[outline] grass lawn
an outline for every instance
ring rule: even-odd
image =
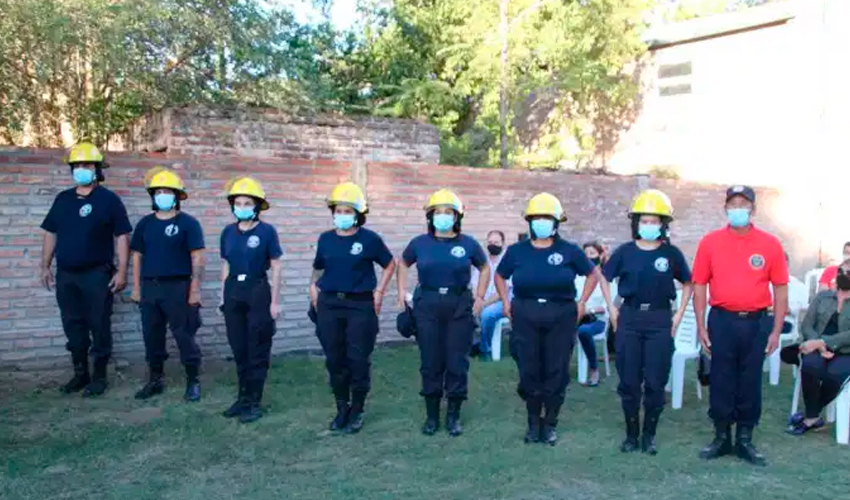
[[[556,447],[522,444],[525,422],[524,407],[515,393],[516,369],[510,357],[497,363],[472,362],[470,400],[464,407],[465,435],[452,439],[443,431],[433,438],[420,435],[424,407],[419,396],[418,355],[414,347],[377,348],[374,358],[374,390],[368,403],[366,427],[358,436],[338,436],[326,431],[333,409],[322,359],[307,357],[276,358],[266,393],[267,416],[255,424],[245,426],[219,415],[233,401],[235,380],[231,366],[209,367],[204,377],[204,398],[199,404],[182,404],[182,380],[176,375],[166,394],[143,404],[132,399],[139,381],[135,376],[115,382],[105,397],[94,401],[59,395],[55,389],[16,391],[0,400],[0,499],[33,499],[228,499],[233,498],[305,500],[362,499],[593,499],[624,498],[653,500],[847,498],[850,481],[850,452],[835,444],[833,428],[800,438],[784,434],[784,424],[790,404],[790,372],[783,372],[783,384],[779,388],[765,385],[765,410],[756,441],[771,463],[767,468],[756,468],[730,457],[706,464],[697,457],[698,450],[711,438],[706,401],[698,401],[692,383],[686,385],[684,409],[664,412],[659,431],[659,456],[619,453],[622,428],[615,374],[594,389],[571,385],[559,429],[560,441]]]

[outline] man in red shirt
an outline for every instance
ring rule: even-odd
[[[710,233],[703,238],[698,247],[693,268],[693,281],[695,285],[694,304],[700,340],[704,349],[712,355],[712,366],[710,376],[710,417],[715,422],[715,439],[699,453],[702,459],[713,459],[732,453],[731,426],[736,423],[736,440],[734,450],[740,458],[757,465],[766,465],[766,460],[752,443],[753,428],[758,424],[761,411],[762,368],[765,357],[777,348],[787,309],[789,272],[782,245],[776,237],[755,227],[751,222],[755,209],[756,195],[751,187],[736,186],[727,190],[725,209],[729,223],[727,227]],[[709,286],[711,298],[707,326],[705,320]],[[773,324],[769,325],[768,309],[772,304],[774,312]],[[771,297],[770,284],[775,291]]]
[[[838,265],[836,265],[826,267],[818,282],[818,291],[829,289],[834,291],[836,287],[835,282],[838,269]],[[842,262],[850,259],[850,242],[844,243],[843,252],[843,257]]]

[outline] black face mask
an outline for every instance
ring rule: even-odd
[[[501,245],[489,244],[487,246],[488,251],[490,255],[495,256],[499,255],[502,251],[503,247]]]
[[[601,261],[599,257],[594,257],[596,258],[591,258],[589,259],[593,264],[597,266],[601,264],[600,263]]]
[[[846,291],[850,290],[850,275],[846,274],[842,272],[839,272],[836,277],[836,286],[839,290]]]

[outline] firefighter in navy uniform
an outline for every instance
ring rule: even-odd
[[[221,277],[222,284],[220,309],[224,315],[228,339],[236,363],[239,389],[237,400],[223,413],[226,418],[239,417],[242,423],[254,422],[262,417],[261,401],[270,361],[272,342],[276,329],[275,320],[280,312],[279,301],[282,251],[277,232],[273,226],[259,220],[260,212],[270,209],[261,183],[249,177],[241,177],[228,185],[227,198],[237,222],[225,227],[220,238],[220,254],[223,259]],[[267,275],[269,268],[272,272],[271,285]]]
[[[486,255],[477,241],[471,237],[461,233],[461,223],[464,213],[463,205],[457,195],[450,191],[442,189],[432,194],[425,208],[428,232],[413,239],[404,250],[398,273],[399,306],[404,309],[408,268],[416,264],[419,282],[413,298],[413,312],[421,361],[422,392],[426,405],[426,420],[421,432],[432,436],[439,428],[440,403],[444,395],[448,398],[446,426],[450,436],[459,436],[462,432],[460,409],[463,401],[467,398],[469,359],[475,325],[474,318],[482,309],[490,272]],[[477,291],[473,293],[469,288],[472,265],[481,272]]]
[[[170,326],[180,351],[180,357],[186,373],[186,390],[184,396],[185,401],[198,401],[201,395],[198,374],[202,354],[194,337],[200,325],[200,292],[205,263],[203,230],[197,219],[182,211],[181,203],[188,198],[182,179],[175,172],[156,166],[147,173],[145,181],[154,212],[142,218],[135,228],[130,247],[133,253],[133,280],[132,300],[140,304],[147,362],[149,366],[149,381],[135,395],[136,399],[146,399],[163,392],[165,386],[163,378],[163,365],[168,356],[166,348],[166,329]]]
[[[331,431],[344,430],[350,433],[359,432],[363,425],[364,404],[371,387],[371,356],[378,332],[378,320],[385,291],[395,270],[395,262],[392,254],[380,236],[364,227],[368,210],[367,201],[361,189],[355,184],[347,182],[335,187],[327,201],[333,218],[334,229],[320,234],[313,266],[313,278],[309,292],[312,306],[316,309],[317,334],[324,351],[331,387],[336,400],[337,414],[330,424]],[[375,271],[375,263],[384,269],[379,285]]]
[[[99,184],[104,181],[103,170],[108,167],[100,151],[91,143],[80,143],[72,148],[67,159],[76,186],[58,194],[41,226],[45,231],[42,250],[41,282],[49,290],[55,284],[51,266],[54,255],[58,264],[55,282],[56,296],[67,341],[66,348],[70,351],[74,370],[74,377],[60,389],[65,393],[73,393],[84,389],[84,396],[100,396],[107,388],[107,365],[112,353],[111,316],[114,295],[125,288],[129,253],[129,235],[132,229],[124,204],[117,195]],[[93,357],[94,371],[90,377],[88,358]],[[118,267],[116,271],[114,260],[116,247],[118,254]]]
[[[626,438],[621,447],[622,452],[642,451],[651,455],[657,454],[655,438],[659,418],[665,406],[665,386],[668,380],[674,347],[674,337],[692,295],[691,272],[682,251],[668,241],[669,225],[673,218],[673,207],[668,197],[659,190],[646,190],[635,196],[629,211],[633,241],[618,247],[603,267],[603,274],[608,282],[618,279],[618,293],[624,299],[619,314],[616,339],[616,363],[620,381],[618,388],[626,423]],[[676,298],[675,280],[683,285],[682,298],[675,315],[670,307]],[[640,407],[642,400],[644,408],[644,422],[642,436],[640,426]]]
[[[529,225],[531,238],[511,245],[501,261],[494,281],[502,302],[506,316],[511,318],[520,379],[518,393],[525,402],[528,415],[528,428],[525,443],[540,442],[555,445],[557,440],[555,429],[569,379],[569,363],[576,336],[577,318],[583,316],[586,302],[599,282],[607,305],[611,307],[609,288],[598,268],[587,257],[580,247],[561,238],[557,233],[558,224],[567,220],[560,202],[550,193],[540,193],[530,199],[524,215]],[[575,279],[577,275],[588,276],[579,303],[576,304]],[[509,278],[513,280],[513,302],[509,298],[506,282]]]

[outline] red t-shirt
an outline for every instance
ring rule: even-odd
[[[778,286],[787,285],[789,281],[788,267],[780,241],[774,236],[753,226],[746,234],[739,235],[728,227],[711,232],[702,239],[698,247],[693,267],[693,280],[695,284],[708,285],[710,289],[710,305],[737,312],[747,312],[760,310],[771,306],[773,302],[770,285]]]
[[[829,286],[832,282],[837,276],[838,266],[828,266],[824,271],[819,280],[819,284],[825,285]]]

